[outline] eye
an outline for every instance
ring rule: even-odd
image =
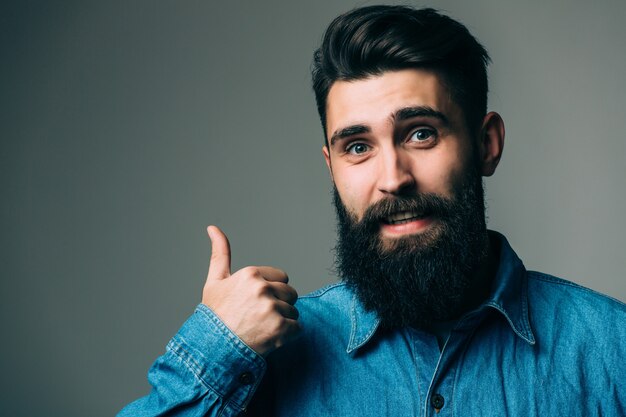
[[[435,137],[436,136],[436,132],[434,129],[430,128],[423,127],[416,130],[412,133],[409,139],[409,141],[414,142],[423,142]]]
[[[356,143],[351,144],[346,148],[346,152],[355,155],[359,155],[365,153],[369,148],[369,146],[363,143],[358,142]]]

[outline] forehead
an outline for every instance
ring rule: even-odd
[[[334,83],[329,90],[326,113],[327,132],[328,138],[338,129],[351,125],[362,124],[371,126],[391,122],[390,116],[400,108],[422,106],[431,108],[445,114],[451,120],[460,113],[460,109],[452,100],[447,88],[436,74],[429,71],[413,69],[390,71],[363,79],[348,81],[341,80]]]

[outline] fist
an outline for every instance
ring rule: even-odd
[[[251,348],[264,357],[270,352],[284,344],[297,333],[300,328],[298,321],[298,312],[294,305],[298,297],[297,293],[288,283],[288,275],[281,270],[266,266],[249,266],[231,274],[230,269],[231,258],[229,241],[222,231],[214,226],[209,226],[207,230],[212,246],[212,253],[206,282],[203,290],[202,303],[209,307],[221,320],[231,330]]]

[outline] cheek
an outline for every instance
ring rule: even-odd
[[[456,184],[463,178],[466,165],[461,157],[454,153],[447,153],[443,152],[435,157],[422,160],[419,165],[420,178],[418,180],[418,187],[420,192],[429,193],[435,193],[447,197],[452,197]]]
[[[341,172],[335,172],[334,178],[335,184],[342,201],[349,211],[356,215],[360,219],[362,215],[372,202],[371,200],[374,184],[371,179],[373,175],[362,174],[358,172],[360,170],[346,170]]]

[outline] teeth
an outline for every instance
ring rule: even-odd
[[[388,223],[397,223],[402,222],[406,220],[419,217],[418,213],[411,211],[403,211],[405,212],[400,212],[392,215],[388,217],[386,219]]]

